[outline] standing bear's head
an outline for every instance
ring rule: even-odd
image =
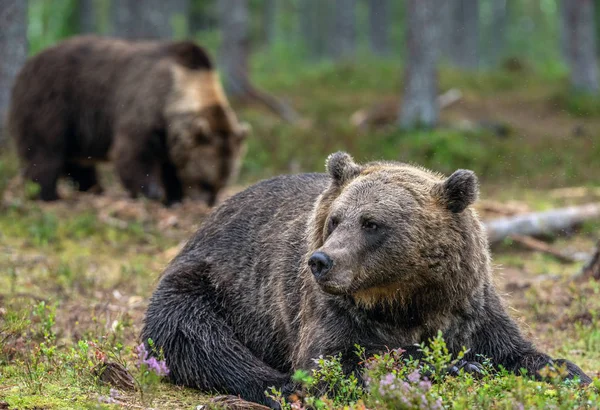
[[[339,152],[328,156],[327,170],[331,178],[330,186],[319,198],[314,208],[308,228],[309,248],[307,263],[311,273],[322,291],[330,294],[352,296],[357,303],[369,307],[381,302],[416,303],[440,299],[463,300],[487,282],[490,269],[490,259],[485,234],[476,214],[470,207],[478,198],[478,181],[473,171],[459,170],[447,178],[416,166],[395,162],[374,162],[359,166],[347,153]]]
[[[167,144],[170,157],[175,165],[185,193],[192,198],[203,200],[212,206],[216,200],[220,190],[237,177],[241,160],[245,152],[245,141],[251,127],[247,124],[239,121],[224,92],[218,75],[209,64],[208,68],[190,68],[177,63],[171,64],[172,87],[166,107],[165,114],[168,124]]]

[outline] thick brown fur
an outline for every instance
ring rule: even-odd
[[[9,132],[15,138],[25,177],[40,184],[42,200],[57,200],[56,182],[61,175],[72,178],[83,192],[99,186],[94,165],[97,161],[112,160],[124,186],[134,197],[140,194],[169,203],[181,200],[184,193],[201,197],[212,204],[220,190],[236,172],[243,150],[247,127],[239,123],[224,94],[212,63],[205,51],[191,42],[134,42],[89,36],[71,38],[32,57],[21,70],[14,85],[9,113]]]
[[[142,339],[151,338],[165,355],[174,382],[206,390],[222,392],[265,403],[264,391],[270,386],[289,388],[289,376],[297,369],[310,369],[318,356],[342,353],[344,367],[349,371],[359,370],[354,344],[362,345],[370,355],[389,348],[401,347],[417,358],[420,353],[414,344],[428,341],[441,330],[451,353],[458,354],[464,346],[470,350],[464,359],[475,362],[485,358],[514,372],[524,369],[532,376],[554,360],[539,351],[523,337],[516,323],[510,318],[492,282],[491,261],[484,229],[471,205],[478,196],[477,178],[471,171],[459,170],[447,178],[418,167],[394,162],[379,162],[359,165],[346,153],[335,153],[327,161],[328,174],[308,174],[278,177],[255,185],[228,200],[205,221],[199,231],[165,271],[148,307]],[[565,362],[570,375],[590,383],[590,378],[571,362]]]

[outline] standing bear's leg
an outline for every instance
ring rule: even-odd
[[[162,182],[165,189],[166,196],[165,201],[166,205],[171,205],[178,202],[181,202],[183,198],[183,189],[182,184],[177,174],[176,167],[169,161],[167,161],[162,164],[161,170]]]
[[[95,166],[91,165],[87,166],[82,165],[72,162],[67,162],[64,173],[77,184],[78,190],[81,192],[88,192],[93,188],[94,193],[102,193],[103,189],[99,183]]]
[[[44,201],[54,201],[59,199],[57,191],[57,184],[59,176],[61,175],[64,167],[64,157],[60,154],[41,152],[39,151],[27,161],[24,174],[25,178],[35,183],[39,184],[40,188],[39,198]]]
[[[165,191],[162,185],[161,176],[161,162],[160,157],[163,153],[157,152],[159,146],[153,139],[154,136],[152,132],[144,132],[141,130],[130,132],[119,130],[116,135],[114,144],[111,151],[111,156],[114,160],[116,169],[121,180],[124,186],[133,198],[136,198],[140,193],[152,200],[162,200],[165,195]]]
[[[175,383],[197,388],[204,391],[233,394],[249,401],[272,404],[265,395],[265,391],[272,386],[280,388],[289,380],[288,376],[268,366],[239,341],[227,323],[227,319],[219,313],[220,307],[216,290],[205,276],[205,272],[211,268],[206,264],[200,263],[193,266],[174,265],[166,272],[151,299],[141,336],[144,343],[151,338],[155,347],[162,350],[170,372],[170,377]]]

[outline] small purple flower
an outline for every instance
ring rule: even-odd
[[[157,360],[155,357],[151,357],[146,360],[143,362],[147,365],[148,369],[152,371],[159,376],[166,376],[169,374],[169,370],[166,365],[165,361],[161,360],[161,361]]]
[[[135,348],[138,358],[137,366],[146,365],[148,369],[153,372],[157,375],[161,377],[167,376],[169,374],[169,370],[164,360],[158,360],[154,357],[148,357],[148,352],[146,349],[145,344],[142,343]]]
[[[412,383],[414,383],[418,382],[421,378],[421,376],[418,370],[415,370],[407,376],[408,380]]]
[[[99,403],[110,404],[114,404],[118,402],[114,399],[114,398],[106,396],[98,396],[98,399],[97,399]]]
[[[147,358],[148,354],[146,347],[144,343],[139,344],[134,350],[138,357],[138,366],[142,364]]]
[[[389,385],[393,383],[395,379],[395,375],[391,373],[388,373],[380,382],[381,385]]]

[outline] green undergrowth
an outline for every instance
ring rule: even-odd
[[[370,358],[364,357],[361,349],[357,345],[357,353],[366,365],[363,374],[365,388],[359,384],[355,376],[346,376],[342,371],[341,356],[316,359],[317,368],[310,373],[303,371],[296,372],[294,378],[303,388],[305,392],[302,400],[296,397],[286,401],[277,390],[272,390],[271,396],[281,403],[283,409],[401,409],[486,408],[555,408],[559,409],[578,408],[596,408],[600,399],[600,380],[596,378],[591,386],[581,388],[576,380],[565,379],[566,367],[549,367],[542,369],[541,373],[547,380],[542,382],[510,373],[502,369],[497,370],[483,357],[479,359],[483,365],[480,374],[466,373],[461,369],[457,375],[449,375],[447,370],[461,361],[462,353],[455,357],[449,354],[443,339],[439,333],[436,338],[420,345],[424,357],[419,361],[404,357],[402,349],[391,350]]]
[[[566,85],[554,95],[554,101],[561,107],[575,117],[585,118],[596,117],[600,116],[600,96],[587,92],[581,92],[571,91]]]

